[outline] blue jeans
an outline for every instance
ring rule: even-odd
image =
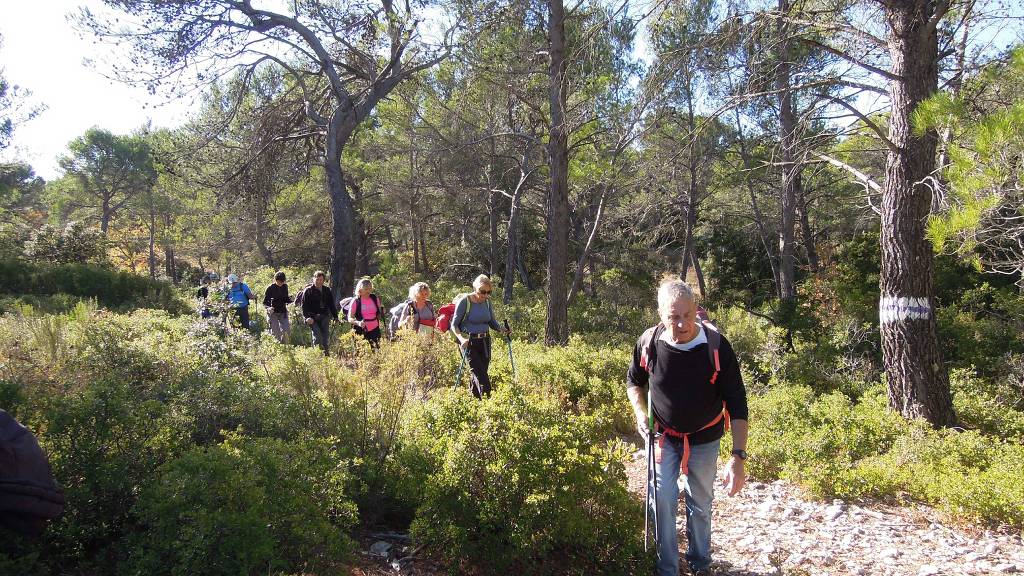
[[[720,440],[704,444],[691,445],[688,466],[689,473],[685,480],[686,531],[688,546],[685,558],[692,571],[708,568],[711,563],[711,510]],[[658,560],[656,574],[660,576],[679,576],[679,548],[676,527],[679,493],[678,480],[683,449],[682,441],[667,436],[662,451],[662,462],[656,465],[658,537]]]

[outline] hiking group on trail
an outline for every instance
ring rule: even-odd
[[[732,455],[723,471],[723,484],[730,497],[744,488],[748,416],[746,394],[737,357],[730,343],[707,318],[706,312],[697,305],[694,294],[687,282],[674,278],[663,281],[656,292],[659,324],[646,330],[637,340],[626,376],[626,392],[635,414],[637,429],[645,441],[648,464],[648,494],[645,506],[645,546],[652,526],[658,576],[676,576],[679,572],[679,546],[676,522],[681,490],[684,494],[687,548],[684,557],[693,575],[709,574],[711,562],[711,517],[720,440],[731,429]],[[431,338],[450,331],[461,357],[455,383],[459,386],[464,367],[469,365],[471,393],[479,400],[490,395],[491,384],[488,372],[492,353],[491,329],[502,333],[509,344],[509,358],[515,375],[509,324],[499,325],[490,300],[494,287],[490,278],[482,273],[473,280],[473,290],[435,309],[427,282],[417,282],[409,288],[407,299],[386,310],[368,278],[357,281],[353,296],[337,300],[321,271],[315,272],[312,282],[291,299],[284,272],[278,272],[265,292],[263,300],[275,339],[287,344],[289,327],[286,304],[293,303],[312,333],[312,343],[328,354],[331,320],[348,323],[377,351],[385,329],[391,341],[403,333]],[[232,273],[220,291],[243,327],[248,325],[248,299],[254,299],[249,288]],[[208,315],[207,294],[205,286],[199,292],[201,314]]]
[[[436,309],[430,299],[430,286],[425,282],[418,282],[409,287],[408,298],[388,310],[384,308],[371,280],[364,278],[357,281],[353,296],[337,299],[331,288],[325,284],[326,274],[316,270],[310,283],[291,297],[285,272],[277,271],[272,283],[265,288],[263,302],[272,334],[281,344],[289,344],[291,327],[287,305],[292,304],[310,330],[311,344],[320,348],[325,355],[329,354],[331,320],[352,323],[353,332],[365,339],[374,350],[378,349],[384,332],[385,313],[391,316],[386,326],[389,339],[396,340],[402,333],[415,334],[431,338],[450,331],[460,353],[460,365],[456,380],[457,386],[461,381],[462,368],[468,363],[470,370],[470,390],[478,399],[490,395],[491,386],[488,372],[492,350],[489,330],[494,329],[502,333],[509,344],[509,356],[514,368],[509,327],[507,319],[503,328],[498,322],[489,298],[493,290],[492,280],[482,273],[473,280],[473,292],[459,295],[450,303]],[[241,327],[252,329],[248,302],[255,299],[251,289],[234,274],[230,274],[214,293],[231,312],[224,314],[224,321],[234,318]],[[219,280],[219,275],[211,273],[196,294],[200,316],[205,319],[217,316],[213,309],[210,286]]]

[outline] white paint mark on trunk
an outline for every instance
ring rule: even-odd
[[[929,318],[932,311],[927,298],[884,296],[880,299],[880,324],[912,320],[923,320]]]

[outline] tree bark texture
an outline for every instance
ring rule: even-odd
[[[351,293],[354,283],[355,261],[354,229],[355,223],[355,213],[352,200],[347,191],[341,164],[343,148],[355,126],[355,118],[351,111],[339,106],[331,117],[328,130],[325,164],[326,183],[332,219],[331,240],[331,259],[329,268],[330,280],[335,295]]]
[[[547,203],[548,297],[545,341],[547,345],[565,345],[568,341],[568,326],[566,278],[568,254],[568,127],[565,116],[566,102],[566,55],[565,12],[563,0],[550,0],[549,11],[549,47],[550,61],[549,74],[550,134],[548,148],[551,180]]]
[[[803,186],[801,176],[798,172],[796,189],[798,197],[797,200],[799,211],[799,216],[802,234],[802,239],[810,268],[813,273],[818,273],[820,266],[820,260],[817,252],[814,232],[810,222],[809,213],[809,209],[806,191]]]
[[[778,94],[782,167],[782,177],[780,193],[781,217],[781,227],[779,233],[779,295],[781,300],[790,301],[796,298],[795,273],[795,254],[794,245],[796,214],[796,187],[799,181],[800,166],[797,160],[797,120],[794,108],[792,85],[792,55],[789,25],[784,18],[779,18],[777,26],[780,45],[779,61],[776,65],[776,87]],[[788,15],[790,8],[789,0],[779,0],[778,5],[780,15]]]
[[[604,184],[592,227],[582,252],[578,260],[577,265],[572,284],[567,297],[566,306],[571,306],[576,295],[582,285],[584,272],[602,216],[606,197],[609,193],[609,186]]]
[[[931,205],[930,179],[934,177],[937,137],[933,129],[917,136],[913,131],[911,117],[918,105],[937,90],[938,68],[936,26],[928,24],[937,6],[930,0],[894,1],[887,3],[888,39],[893,73],[897,78],[890,81],[889,88],[892,107],[888,137],[892,145],[887,157],[885,182],[883,189],[881,234],[880,325],[884,366],[887,378],[890,404],[907,418],[923,418],[936,426],[947,426],[955,423],[947,372],[943,365],[937,338],[933,281],[933,249],[924,232]]]
[[[510,304],[512,300],[515,274],[521,263],[522,221],[520,204],[529,172],[526,168],[526,163],[529,156],[529,150],[523,156],[523,162],[520,169],[520,178],[512,194],[507,230],[507,236],[504,280],[503,287],[503,304]],[[532,289],[528,277],[520,272],[520,278],[528,289]]]

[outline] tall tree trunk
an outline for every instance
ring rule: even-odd
[[[266,224],[265,212],[262,195],[256,194],[253,196],[255,203],[256,212],[254,224],[254,242],[265,264],[272,268],[276,269],[276,265],[274,255],[268,246],[266,240]]]
[[[778,291],[780,285],[777,261],[769,241],[769,235],[766,229],[751,176],[753,165],[747,145],[738,108],[734,107],[733,111],[736,124],[737,136],[740,147],[741,159],[745,174],[744,179],[750,199],[756,227],[771,269],[773,281],[778,296],[782,293]],[[730,79],[729,87],[732,92],[732,84]]]
[[[498,193],[490,183],[490,178],[488,178],[489,187],[487,207],[488,207],[489,229],[489,252],[488,256],[489,264],[488,274],[493,276],[498,269],[498,263],[499,259],[498,252],[499,239],[498,234],[498,225],[500,217],[498,211]]]
[[[802,184],[802,178],[800,174],[797,174],[797,183],[796,188],[798,195],[797,201],[798,213],[801,227],[803,244],[807,255],[809,265],[812,272],[817,273],[820,267],[820,261],[817,253],[816,246],[815,236],[809,220],[809,212],[806,192]]]
[[[520,259],[522,218],[520,206],[522,194],[524,190],[528,172],[522,166],[519,180],[512,196],[507,231],[507,247],[505,263],[505,275],[503,289],[503,301],[506,305],[511,303],[513,294],[514,280]],[[528,155],[524,153],[524,167]],[[528,284],[527,280],[523,279],[524,284]]]
[[[779,232],[779,256],[780,260],[779,277],[779,285],[780,299],[785,302],[794,300],[796,296],[794,239],[796,206],[796,187],[798,183],[800,167],[797,162],[796,154],[797,138],[797,123],[791,87],[792,55],[789,25],[783,16],[777,20],[778,40],[781,44],[779,61],[776,65],[776,89],[778,93],[780,121],[780,134],[782,153],[782,179],[780,192],[781,216],[781,228]],[[778,0],[778,9],[781,16],[788,15],[790,8],[789,0]]]
[[[156,278],[156,260],[155,247],[156,225],[156,212],[155,207],[151,201],[149,209],[149,224],[148,261],[148,265],[150,277],[154,279]]]
[[[918,105],[937,91],[937,58],[938,46],[935,22],[929,22],[936,8],[931,0],[907,0],[887,3],[888,40],[894,78],[888,83],[892,108],[889,126],[889,139],[892,146],[888,153],[882,203],[880,303],[880,325],[883,356],[891,406],[908,418],[921,417],[936,426],[954,425],[956,419],[952,404],[947,373],[943,364],[937,339],[933,279],[933,249],[924,232],[931,205],[931,187],[928,182],[935,170],[937,137],[933,129],[918,135],[912,130],[911,118]]]
[[[696,207],[692,195],[688,199],[684,199],[685,212],[684,219],[684,242],[683,253],[681,263],[682,270],[681,275],[684,280],[687,278],[691,260],[696,260],[692,256],[694,249],[693,231],[697,220],[696,215]]]
[[[566,64],[565,10],[563,0],[549,0],[549,98],[551,123],[548,148],[551,180],[547,204],[548,296],[545,341],[546,345],[565,345],[568,341],[568,318],[566,306],[566,278],[568,251],[568,129],[565,116],[566,100],[565,86]]]
[[[101,221],[100,226],[102,235],[106,238],[108,234],[109,223],[112,215],[112,210],[110,204],[110,199],[108,196],[104,195],[101,206]]]
[[[426,227],[421,223],[417,223],[420,227],[419,239],[420,245],[420,255],[422,262],[421,264],[423,273],[429,275],[431,270],[425,241],[426,233]]]
[[[586,263],[589,257],[593,242],[601,220],[605,199],[608,193],[608,186],[604,184],[592,227],[586,243],[578,261],[573,281],[568,294],[566,305],[567,308],[572,305],[574,299],[582,283],[583,275]]]
[[[355,250],[353,234],[355,223],[355,213],[352,200],[347,191],[341,160],[343,149],[354,126],[354,120],[344,107],[339,106],[331,118],[328,126],[327,147],[325,161],[325,171],[327,191],[329,197],[332,221],[331,236],[331,251],[329,271],[331,285],[335,294],[346,294],[352,292],[354,282],[355,262]]]
[[[699,260],[695,255],[691,253],[692,262],[691,263],[694,269],[698,284],[698,288],[702,297],[707,296],[707,288],[706,283]]]
[[[413,263],[413,273],[421,273],[419,247],[419,232],[420,228],[416,220],[415,207],[413,206],[410,211],[412,220],[410,228],[413,234],[412,244],[414,260]]]
[[[173,241],[167,231],[171,230],[172,222],[171,215],[168,213],[164,215],[164,235],[163,242],[165,261],[165,271],[168,277],[176,284],[179,280]]]

